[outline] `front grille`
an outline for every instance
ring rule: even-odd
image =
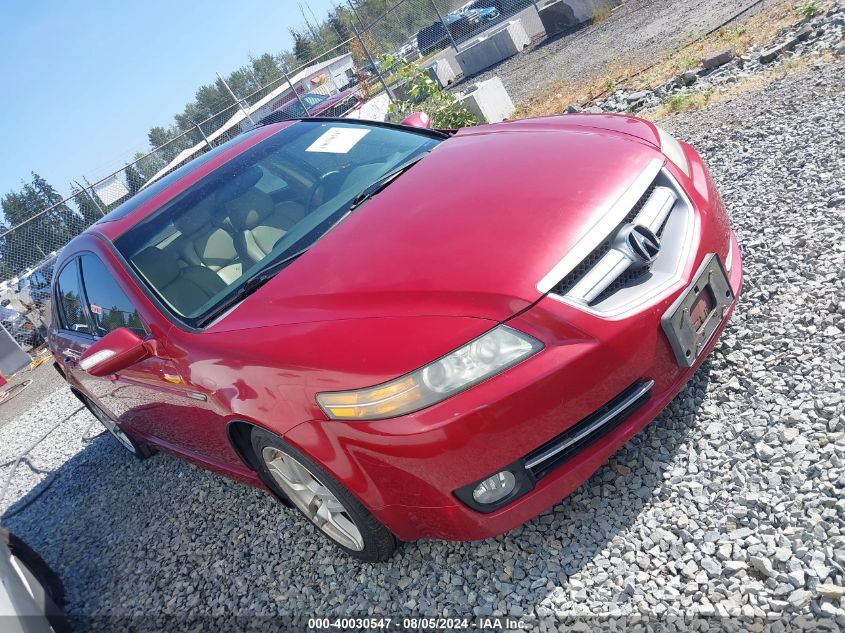
[[[613,430],[633,413],[649,400],[654,380],[636,382],[602,407],[577,423],[566,431],[525,456],[524,466],[536,480],[547,475],[588,445]]]
[[[637,293],[627,292],[632,289],[647,292],[649,288],[668,283],[668,278],[676,273],[685,257],[692,215],[691,206],[675,181],[664,169],[658,169],[654,178],[644,173],[651,181],[647,184],[630,209],[616,208],[609,215],[617,220],[606,220],[606,225],[613,221],[611,225],[598,235],[598,244],[550,289],[550,293],[602,313],[614,313],[635,302]],[[661,242],[660,252],[649,264],[639,259],[626,243],[626,236],[635,225],[649,229]],[[598,228],[585,239],[595,239]]]
[[[611,251],[614,237],[622,227],[634,221],[645,203],[654,191],[656,184],[652,183],[647,190],[618,226],[577,266],[558,283],[551,291],[556,294],[564,295],[570,290]]]
[[[335,104],[326,111],[322,116],[340,117],[346,114],[354,108],[357,104],[357,100],[353,95],[344,100]]]

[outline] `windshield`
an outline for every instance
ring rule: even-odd
[[[303,106],[310,109],[329,98],[325,95],[319,94],[308,94],[288,102],[275,111],[274,114],[282,113],[289,118],[296,118],[308,115]]]
[[[356,196],[392,170],[433,149],[440,141],[435,133],[345,122],[301,121],[276,133],[219,168],[117,239],[116,247],[150,289],[182,322],[195,327],[237,292],[247,279],[268,266],[302,251],[322,237],[347,212]]]

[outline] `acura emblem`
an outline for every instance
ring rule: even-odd
[[[628,225],[623,231],[625,238],[625,243],[629,252],[633,259],[634,263],[643,266],[650,264],[659,254],[661,246],[659,238],[647,227],[640,225]]]

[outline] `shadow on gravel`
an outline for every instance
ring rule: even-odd
[[[537,605],[548,595],[550,587],[566,587],[569,578],[597,556],[623,556],[604,552],[614,537],[626,531],[664,481],[664,473],[693,428],[709,382],[710,364],[708,360],[684,390],[656,420],[628,443],[582,487],[545,514],[501,537],[474,543],[417,542],[405,544],[389,562],[377,567],[353,561],[313,534],[310,526],[293,511],[284,509],[264,492],[230,481],[163,454],[142,462],[130,458],[110,435],[99,436],[60,467],[49,489],[38,487],[11,507],[0,521],[31,544],[57,572],[67,587],[70,614],[214,613],[219,611],[263,614],[344,612],[360,614],[373,605],[407,605],[409,589],[417,589],[416,606],[407,609],[418,614],[451,611],[457,615],[477,605],[506,601],[518,585],[521,596]],[[467,585],[471,602],[450,589],[458,578],[458,588]],[[406,576],[415,578],[413,588],[398,581]],[[671,519],[664,518],[660,526],[672,531]]]

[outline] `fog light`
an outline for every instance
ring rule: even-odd
[[[508,495],[514,490],[516,482],[514,475],[509,471],[502,471],[481,482],[473,491],[473,497],[476,502],[484,504],[494,503],[502,499]]]

